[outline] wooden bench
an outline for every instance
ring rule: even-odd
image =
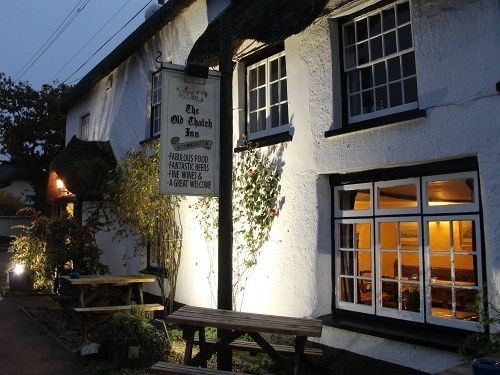
[[[182,375],[190,375],[213,374],[222,374],[233,375],[237,374],[244,375],[243,373],[235,373],[228,371],[196,367],[184,365],[173,364],[165,362],[158,362],[149,369],[153,373],[163,374]]]
[[[248,352],[251,354],[255,354],[263,352],[262,348],[255,342],[251,341],[235,340],[228,345],[231,349]],[[278,353],[293,355],[296,349],[293,346],[277,344],[270,344]],[[312,357],[319,358],[323,356],[323,350],[320,348],[310,348],[306,347],[303,354],[308,357]],[[208,345],[217,343],[217,338],[206,338],[205,341]],[[199,341],[195,341],[195,344],[199,344]]]

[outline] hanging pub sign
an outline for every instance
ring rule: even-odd
[[[211,71],[206,79],[187,76],[184,72],[184,66],[169,64],[163,64],[162,76],[161,123],[160,174],[160,194],[199,196],[217,196],[219,188],[219,121],[220,73]]]

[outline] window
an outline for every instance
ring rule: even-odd
[[[400,1],[384,7],[358,16],[345,19],[341,25],[341,40],[343,59],[343,72],[346,89],[344,96],[346,103],[348,123],[354,123],[375,118],[418,108],[418,102],[414,46],[413,42],[411,17],[409,1]]]
[[[80,120],[80,138],[83,140],[89,140],[90,138],[90,113],[86,115],[82,116]]]
[[[441,325],[461,329],[478,330],[478,315],[468,309],[482,288],[481,241],[481,221],[479,213],[479,196],[477,171],[415,177],[388,181],[371,181],[363,183],[334,186],[335,286],[335,305],[340,309],[411,321]]]
[[[153,74],[152,79],[152,85],[151,108],[151,129],[150,136],[152,137],[160,134],[161,130],[161,92],[162,90],[161,71]]]
[[[286,62],[285,53],[281,52],[247,67],[247,119],[249,140],[281,133],[289,130]]]
[[[33,205],[35,203],[36,199],[36,195],[28,194],[27,193],[24,197],[24,204],[29,205]]]

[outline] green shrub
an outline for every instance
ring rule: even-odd
[[[105,358],[112,358],[114,363],[118,367],[143,368],[148,367],[157,362],[166,359],[170,346],[166,335],[155,328],[140,311],[133,311],[130,313],[116,313],[97,329],[97,340],[100,345],[99,354]],[[139,347],[139,359],[128,359],[129,347]]]

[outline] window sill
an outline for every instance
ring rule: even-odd
[[[473,332],[446,327],[375,316],[371,316],[364,314],[347,311],[337,310],[335,314],[324,315],[318,318],[322,320],[324,325],[332,327],[402,342],[451,351],[455,352],[462,347],[465,338]]]
[[[259,138],[250,140],[249,141],[254,147],[258,148],[277,144],[285,142],[292,141],[293,137],[290,131],[280,133],[269,136]],[[244,146],[239,146],[234,149],[234,153],[246,151],[249,147],[246,145],[242,145]]]
[[[329,130],[325,132],[325,137],[330,137],[375,128],[382,126],[388,125],[420,118],[426,118],[426,111],[419,109],[412,110],[385,116],[372,119],[351,124],[345,124],[342,128]]]
[[[155,135],[151,137],[145,139],[139,142],[140,145],[142,145],[150,143],[155,140],[158,139],[160,139],[160,134],[156,134],[158,135]]]

